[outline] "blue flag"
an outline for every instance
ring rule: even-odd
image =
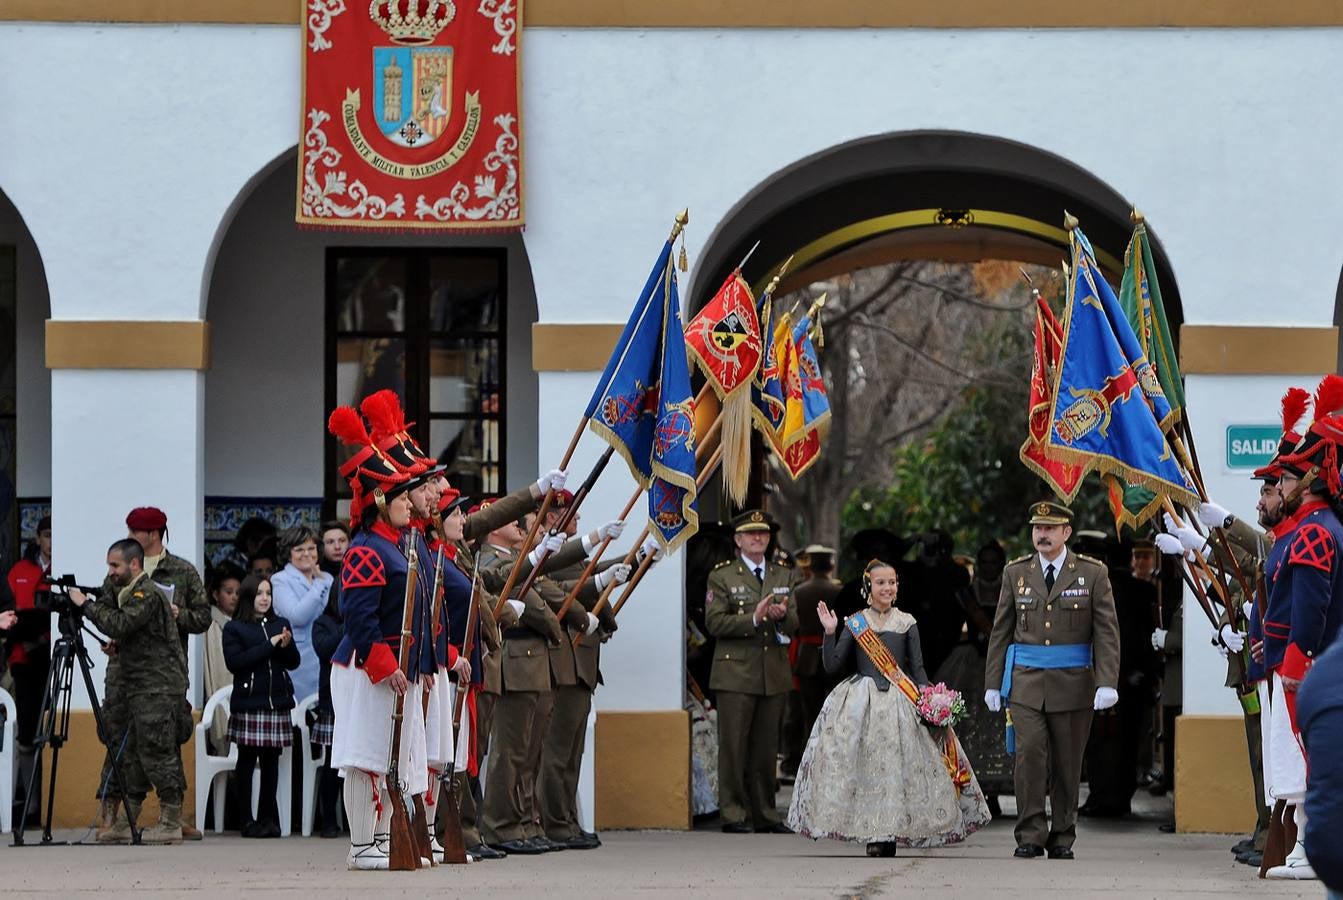
[[[1050,413],[1050,428],[1042,449],[1050,457],[1100,473],[1117,475],[1130,485],[1141,485],[1180,504],[1193,507],[1197,501],[1194,488],[1177,462],[1160,425],[1171,413],[1159,383],[1109,284],[1105,280],[1081,229],[1072,230],[1072,263],[1061,357]]]
[[[808,313],[801,318],[793,329],[793,340],[797,361],[796,372],[799,384],[804,429],[821,428],[828,429],[828,423],[831,413],[822,370],[811,332],[813,322],[812,315]]]
[[[695,442],[691,383],[672,256],[673,244],[666,242],[586,410],[590,429],[616,449],[625,459],[635,480],[648,491],[650,527],[669,554],[697,531]]]

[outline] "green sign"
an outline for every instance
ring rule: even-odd
[[[1227,427],[1226,438],[1226,462],[1228,467],[1234,469],[1255,469],[1267,464],[1276,452],[1281,435],[1281,426],[1265,425],[1232,425]]]

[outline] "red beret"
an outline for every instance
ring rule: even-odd
[[[126,524],[129,529],[137,531],[144,531],[163,530],[167,524],[166,514],[160,509],[155,507],[136,507],[126,516]]]
[[[566,509],[573,505],[575,496],[573,492],[566,489],[555,492],[552,504],[552,508],[557,509]]]
[[[494,499],[485,499],[473,505],[468,511],[468,515],[473,514],[492,505],[495,502]]]

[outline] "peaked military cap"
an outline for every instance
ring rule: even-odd
[[[1046,500],[1035,503],[1030,507],[1029,525],[1072,525],[1072,511],[1066,506],[1060,503]]]
[[[733,521],[733,533],[767,532],[772,531],[776,524],[763,512],[759,510],[749,510],[737,516]]]

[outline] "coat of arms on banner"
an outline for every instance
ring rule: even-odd
[[[301,224],[319,227],[418,230],[515,230],[522,226],[519,53],[516,40],[522,11],[514,0],[485,0],[459,11],[451,0],[375,0],[367,6],[309,0],[305,26],[303,120],[296,219]]]

